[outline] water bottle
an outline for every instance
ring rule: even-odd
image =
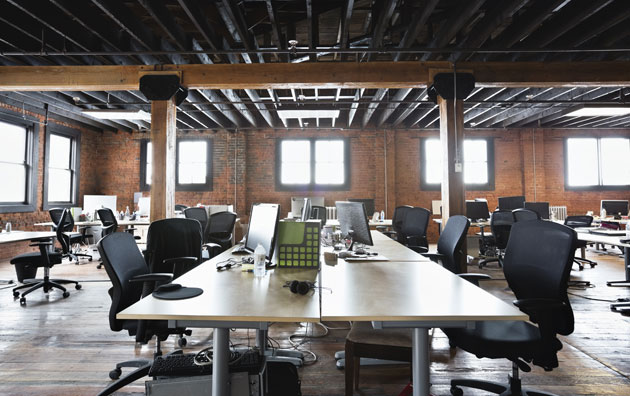
[[[626,221],[625,228],[625,235],[626,239],[630,239],[630,219]]]
[[[382,223],[385,219],[385,214],[384,210],[381,210],[380,215],[380,220]]]
[[[259,242],[254,252],[254,277],[263,277],[266,272],[265,263],[266,265],[266,249]]]
[[[600,213],[600,217],[601,219],[605,219],[607,215],[606,210],[605,208],[602,208]]]
[[[130,213],[129,206],[126,206],[125,214],[125,218],[129,219],[128,218],[130,217]]]

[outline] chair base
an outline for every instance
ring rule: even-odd
[[[44,288],[44,294],[55,288],[61,290],[65,299],[71,294],[61,284],[74,283],[77,290],[81,289],[81,286],[78,281],[63,279],[50,279],[47,275],[42,279],[27,279],[23,285],[12,288],[14,298],[20,298],[20,305],[26,305],[26,296],[37,289]],[[26,290],[20,294],[19,290],[23,289],[28,289]]]
[[[115,379],[117,374],[119,376],[121,372],[120,367],[138,367],[136,370],[110,384],[97,395],[102,396],[109,395],[129,384],[148,375],[153,361],[145,360],[133,360],[120,363],[117,364],[115,369],[110,372],[110,378]]]
[[[509,384],[502,384],[494,382],[469,379],[456,379],[451,381],[451,387],[450,391],[453,396],[461,396],[465,394],[460,387],[467,387],[482,390],[502,396],[556,396],[555,394],[534,390],[521,388],[521,384],[519,379],[515,379],[509,376]]]
[[[493,262],[497,262],[499,267],[502,268],[502,259],[499,257],[494,257],[490,258],[487,258],[479,261],[478,264],[479,268],[482,269],[483,267],[489,263]]]

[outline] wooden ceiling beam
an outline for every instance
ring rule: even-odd
[[[97,91],[102,90],[138,90],[140,76],[152,72],[179,72],[182,77],[182,85],[190,89],[266,89],[317,88],[423,88],[432,82],[432,75],[437,71],[451,69],[451,64],[447,62],[380,62],[358,63],[316,63],[286,64],[174,65],[38,66],[0,66],[0,91],[70,90]],[[555,63],[531,62],[466,62],[458,64],[458,70],[472,72],[479,87],[545,87],[596,86],[624,86],[630,84],[630,62],[559,62]]]

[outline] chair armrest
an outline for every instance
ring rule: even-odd
[[[202,248],[207,248],[208,250],[216,248],[221,248],[221,246],[219,244],[210,242],[211,243],[208,243],[202,244]]]
[[[34,242],[29,244],[30,247],[43,246],[49,246],[53,245],[53,243],[49,241],[47,242],[43,242],[43,241],[41,242]]]
[[[163,260],[164,265],[172,265],[174,277],[175,278],[183,274],[194,267],[198,262],[197,257],[177,257],[175,258],[171,258]]]
[[[424,252],[426,253],[421,253],[421,255],[428,258],[432,261],[437,262],[441,259],[446,257],[445,255],[435,252]]]
[[[135,276],[129,280],[130,283],[137,282],[170,282],[173,278],[173,274],[165,273],[151,273],[145,274]]]
[[[478,273],[459,273],[458,276],[476,285],[477,286],[479,286],[479,281],[482,280],[488,280],[492,279],[490,275]]]
[[[543,298],[532,298],[528,299],[522,299],[514,300],[513,303],[517,307],[526,311],[540,312],[541,313],[548,311],[557,310],[562,308],[566,306],[566,303],[560,300],[555,299]]]

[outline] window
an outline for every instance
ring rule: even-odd
[[[198,138],[196,139],[178,139],[176,151],[176,191],[212,191],[212,140],[205,138]],[[142,191],[146,191],[150,190],[152,171],[152,143],[148,140],[143,140],[141,146],[141,156],[140,187]]]
[[[349,145],[347,139],[321,139],[310,138],[306,139],[279,139],[276,146],[277,153],[276,170],[276,188],[283,191],[302,190],[348,190],[350,186],[349,167]]]
[[[57,127],[48,127],[46,134],[46,157],[44,192],[44,211],[53,207],[67,207],[76,206],[78,202],[79,184],[80,154],[80,133],[73,129]]]
[[[565,142],[565,182],[568,189],[599,189],[603,190],[630,189],[630,167],[627,163],[627,159],[630,158],[630,139],[618,137],[608,138],[568,138]]]
[[[36,201],[38,141],[34,123],[19,121],[12,121],[0,119],[0,168],[0,213],[21,212],[35,211]]]
[[[465,139],[463,148],[464,160],[464,181],[468,189],[475,190],[494,190],[494,149],[492,139],[478,138],[476,139]],[[424,190],[439,190],[440,188],[443,176],[442,159],[442,150],[440,140],[436,138],[428,138],[426,139],[421,139],[421,188]]]

